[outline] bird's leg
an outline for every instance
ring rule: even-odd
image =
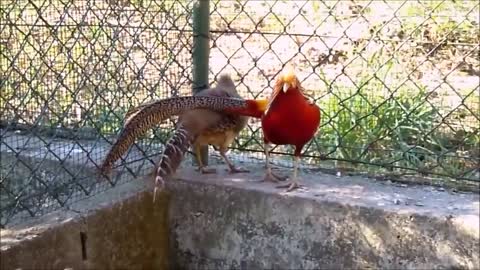
[[[203,174],[209,174],[216,173],[216,169],[214,168],[209,168],[205,166],[204,165],[201,156],[201,145],[197,144],[194,145],[195,151],[195,155],[197,160],[198,166],[198,170]]]
[[[230,173],[246,173],[250,172],[249,170],[241,167],[237,167],[231,162],[226,154],[228,148],[222,147],[219,150],[220,154],[229,167]]]
[[[264,147],[266,159],[266,172],[264,178],[259,182],[267,182],[265,181],[273,182],[277,183],[278,182],[286,180],[286,177],[283,177],[276,174],[272,172],[272,170],[269,158],[270,154],[270,148],[268,143],[264,143]]]
[[[277,188],[287,188],[286,192],[289,192],[302,187],[303,185],[300,184],[298,177],[298,169],[300,158],[299,156],[295,156],[294,161],[294,165],[292,179],[287,183],[286,184],[277,186]]]

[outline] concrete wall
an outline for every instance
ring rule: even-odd
[[[292,194],[282,194],[270,185],[249,182],[251,176],[214,176],[209,179],[195,177],[193,173],[186,173],[182,178],[197,179],[180,181],[171,186],[173,195],[170,207],[171,241],[176,256],[173,260],[177,267],[185,269],[258,269],[262,268],[279,269],[442,269],[480,269],[479,258],[479,215],[478,195],[466,194],[452,194],[427,187],[407,187],[387,185],[366,179],[339,179],[326,175],[311,182],[312,175],[304,177],[310,189]],[[262,175],[253,174],[257,179]]]
[[[207,177],[185,168],[177,179],[168,183],[169,193],[164,193],[156,203],[152,202],[151,185],[138,179],[73,205],[70,210],[57,211],[36,220],[34,224],[19,224],[2,231],[2,269],[26,268],[123,269],[257,269],[261,268],[280,269],[344,269],[348,268],[415,269],[479,269],[479,195],[451,193],[428,187],[407,187],[351,177],[341,179],[326,175],[304,174],[304,181],[310,189],[288,194],[284,194],[269,183],[252,182],[262,176],[261,168],[253,168],[254,173],[233,175],[223,172]],[[80,232],[87,233],[86,256],[83,260]]]
[[[35,220],[29,224],[17,224],[2,231],[1,269],[63,269],[67,268],[80,269],[169,269],[167,209],[168,211],[168,196],[162,196],[153,204],[151,190],[145,191],[138,182],[127,184],[73,205],[70,210],[57,211]],[[80,233],[86,234],[86,241],[82,244]]]

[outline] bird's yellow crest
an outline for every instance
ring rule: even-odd
[[[294,88],[298,87],[298,80],[295,74],[295,72],[293,64],[287,64],[283,73],[280,79],[282,82],[283,83],[282,88],[283,92],[287,92],[291,87],[295,87]]]

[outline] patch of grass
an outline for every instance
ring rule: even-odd
[[[399,16],[403,16],[402,25],[402,29],[404,33],[409,33],[413,31],[412,38],[420,40],[424,40],[437,43],[445,39],[446,42],[467,43],[471,43],[475,44],[480,42],[480,31],[478,27],[478,18],[474,19],[478,14],[479,3],[475,1],[423,1],[422,5],[411,3],[404,9],[399,12]],[[470,12],[467,17],[466,12]],[[423,25],[419,27],[421,22]]]
[[[475,170],[479,157],[478,150],[480,138],[477,131],[464,131],[465,127],[459,127],[456,132],[446,131],[442,124],[445,120],[436,108],[427,102],[430,94],[425,88],[415,89],[410,89],[406,86],[401,86],[394,98],[377,95],[371,95],[367,93],[386,93],[383,84],[379,84],[369,78],[364,78],[361,89],[344,89],[333,86],[331,93],[318,101],[324,112],[324,118],[320,133],[316,140],[323,148],[322,152],[331,154],[334,159],[358,162],[362,164],[376,164],[388,170],[393,170],[397,167],[423,171],[428,171],[453,177],[462,177],[474,180]],[[316,149],[312,148],[308,154],[317,155]],[[341,166],[351,167],[353,164],[343,162]]]
[[[425,92],[409,95],[399,95],[394,99],[377,96],[366,97],[366,93],[373,91],[378,91],[382,89],[376,89],[367,84],[361,91],[334,88],[330,94],[319,101],[325,119],[318,139],[322,145],[327,145],[326,152],[334,152],[335,158],[347,160],[357,160],[366,162],[379,163],[397,158],[390,155],[389,151],[394,150],[400,154],[406,153],[409,157],[404,159],[407,164],[418,160],[417,156],[430,151],[429,148],[434,144],[429,137],[423,136],[433,128],[435,113],[431,106],[425,103]]]

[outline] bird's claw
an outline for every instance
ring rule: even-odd
[[[213,174],[217,172],[218,171],[214,168],[202,167],[198,169],[202,174]]]
[[[267,172],[262,180],[259,181],[262,182],[272,182],[277,183],[283,181],[284,181],[288,178],[287,177],[278,175],[272,172]]]
[[[292,181],[292,182],[281,185],[276,186],[276,188],[288,188],[284,191],[286,192],[290,192],[296,189],[299,189],[305,186],[301,184],[297,181]]]
[[[242,167],[231,167],[229,170],[229,171],[231,174],[240,173],[248,173],[251,171]]]

